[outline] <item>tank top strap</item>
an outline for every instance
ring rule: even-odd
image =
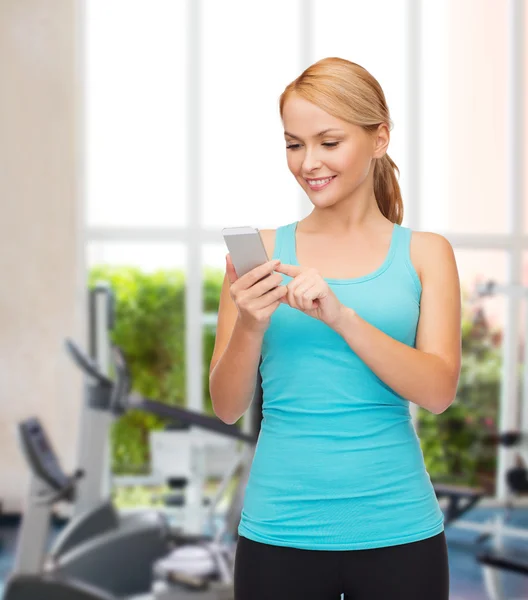
[[[274,250],[271,260],[280,259],[284,264],[289,264],[295,254],[294,249],[295,240],[294,233],[295,222],[280,226],[276,230]]]
[[[393,268],[399,268],[408,273],[413,281],[417,292],[421,292],[421,285],[420,281],[410,257],[410,246],[412,235],[412,230],[411,228],[400,225],[396,227],[394,234],[396,235],[393,263]]]

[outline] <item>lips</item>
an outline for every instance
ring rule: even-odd
[[[333,180],[337,176],[332,176],[329,181],[325,183],[317,185],[315,185],[308,180],[306,180],[311,190],[320,190],[326,188]],[[329,178],[322,178],[323,180]]]

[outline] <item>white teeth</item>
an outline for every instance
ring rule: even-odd
[[[310,180],[308,183],[313,186],[317,186],[322,185],[328,182],[333,178],[331,176],[330,178],[319,180]]]

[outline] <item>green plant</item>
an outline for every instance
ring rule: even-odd
[[[132,376],[134,389],[147,397],[176,406],[186,407],[185,390],[185,280],[183,273],[176,271],[160,271],[153,273],[144,273],[133,267],[117,267],[97,266],[90,271],[88,284],[91,289],[99,281],[107,282],[115,293],[115,326],[111,334],[112,342],[123,348]],[[153,415],[137,411],[131,411],[116,420],[112,428],[111,440],[112,450],[112,469],[115,474],[148,472],[150,460],[148,438],[150,430],[164,429],[168,421]],[[223,276],[216,271],[206,270],[204,280],[204,312],[216,312]],[[214,330],[204,327],[204,374],[203,379],[205,412],[214,414],[209,393],[208,367],[214,346]]]
[[[419,411],[418,429],[426,466],[433,480],[444,480],[457,481],[467,485],[485,484],[493,479],[496,466],[496,448],[485,444],[485,437],[497,429],[502,365],[501,332],[490,327],[481,308],[473,308],[468,301],[469,293],[463,290],[462,338],[462,363],[457,395],[452,405],[443,414],[435,415],[425,410]]]
[[[163,496],[171,493],[171,489],[166,485],[154,486],[137,486],[127,486],[115,487],[112,492],[112,499],[114,503],[119,510],[128,508],[149,507],[163,509],[165,505],[163,501]]]

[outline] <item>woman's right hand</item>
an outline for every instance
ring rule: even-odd
[[[287,295],[288,287],[279,285],[283,281],[280,273],[273,274],[273,270],[281,262],[277,260],[269,261],[253,269],[244,275],[238,278],[229,253],[226,257],[226,271],[230,285],[230,294],[238,310],[239,315],[238,319],[242,326],[249,331],[263,334],[269,326],[272,314],[281,303],[281,299]]]

